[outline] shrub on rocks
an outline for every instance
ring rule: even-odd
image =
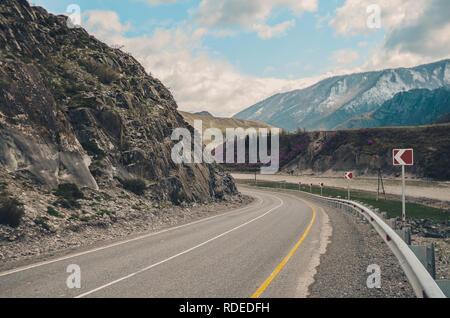
[[[25,213],[23,208],[23,204],[18,201],[17,199],[8,197],[0,197],[0,224],[7,225],[14,227],[18,227],[20,224],[20,222]]]
[[[119,181],[125,189],[137,195],[143,195],[146,188],[146,184],[144,180],[137,178],[135,179],[131,179],[125,180],[119,179]]]

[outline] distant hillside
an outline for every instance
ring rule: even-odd
[[[302,173],[341,175],[346,171],[353,171],[359,176],[376,176],[377,171],[381,168],[383,175],[399,175],[400,171],[399,167],[394,167],[392,163],[392,150],[396,148],[414,148],[415,165],[407,168],[407,173],[419,178],[428,178],[438,180],[450,180],[450,124],[432,126],[389,128],[378,128],[351,130],[345,130],[334,132],[311,132],[299,134],[293,134],[285,136],[281,139],[280,158],[283,172],[295,174]]]
[[[396,148],[414,148],[415,165],[406,169],[408,176],[438,180],[450,181],[450,129],[450,124],[439,125],[414,127],[377,128],[331,131],[289,133],[283,132],[280,136],[280,172],[295,175],[325,175],[335,177],[343,177],[345,171],[352,171],[358,176],[376,177],[380,168],[384,176],[399,176],[401,169],[393,166],[392,150]],[[235,164],[226,165],[227,169],[231,171],[251,172],[258,171],[261,164]],[[245,157],[248,163],[248,152]]]
[[[450,113],[447,113],[447,114],[439,116],[440,117],[436,118],[434,122],[432,123],[435,124],[439,124],[450,123]]]
[[[384,103],[378,110],[367,116],[352,119],[337,127],[340,128],[375,127],[402,126],[416,126],[429,124],[433,122],[442,115],[450,113],[450,88],[440,88],[435,90],[421,89],[412,90],[407,92],[398,93],[394,98]]]
[[[197,114],[193,114],[185,112],[180,112],[188,124],[189,123],[192,127],[194,124],[194,120],[203,120],[203,129],[214,128],[218,128],[225,132],[226,128],[238,128],[240,127],[245,129],[250,128],[273,128],[273,126],[263,123],[253,121],[231,118],[224,118],[214,117],[210,115]]]
[[[193,114],[196,115],[203,115],[207,116],[214,117],[210,112],[206,111],[200,111],[202,112],[197,112]]]
[[[435,113],[434,104],[428,102],[434,98],[430,94],[439,93],[438,89],[450,85],[450,59],[412,68],[402,68],[333,77],[322,81],[308,88],[275,95],[237,114],[234,118],[253,120],[267,123],[287,130],[294,131],[299,127],[311,130],[332,130],[350,128],[361,128],[390,120],[391,113],[401,112],[405,109],[419,108],[422,113],[418,114],[413,112],[403,113],[401,119],[402,125],[416,125],[417,117],[427,114],[427,124],[432,123],[435,118],[431,118],[430,114]],[[370,121],[372,115],[390,101],[390,107],[399,107],[399,109],[392,109],[387,113],[382,111],[378,112],[375,123]],[[422,90],[408,95],[395,96],[398,94],[418,89]],[[426,100],[426,104],[420,105],[420,100]],[[389,116],[384,119],[383,114]],[[420,123],[425,124],[424,119]]]

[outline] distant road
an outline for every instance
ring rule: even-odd
[[[258,199],[250,206],[189,224],[115,244],[111,246],[83,252],[74,255],[0,273],[0,297],[209,297],[303,297],[312,278],[311,266],[318,266],[310,263],[318,258],[324,214],[322,208],[288,194],[242,188],[242,192]],[[66,279],[70,274],[65,271],[70,263],[81,267],[81,289],[69,289],[66,285]]]
[[[425,198],[443,201],[449,201],[450,186],[450,182],[427,181],[413,180],[407,180],[407,196],[418,198]],[[339,188],[347,188],[347,182],[344,177],[340,178],[325,177],[307,176],[273,175],[261,175],[257,174],[257,180],[276,181],[280,181],[285,180],[291,183],[297,183],[300,181],[305,184],[313,183],[313,184],[317,185],[323,181],[327,187],[328,186]],[[357,178],[351,181],[351,185],[353,189],[375,192],[377,191],[377,179]],[[385,179],[384,184],[386,193],[401,196],[401,180]],[[234,173],[231,175],[236,179],[245,180],[254,179],[254,174]]]

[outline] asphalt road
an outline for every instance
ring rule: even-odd
[[[222,297],[226,298],[259,296],[263,297],[295,297],[304,296],[305,288],[311,283],[320,249],[322,227],[326,216],[322,208],[289,194],[243,188],[241,192],[258,198],[252,205],[203,220],[93,250],[49,260],[41,263],[0,273],[0,297],[188,297]],[[71,264],[77,264],[81,270],[81,288],[68,288],[66,282],[69,275],[66,268]]]

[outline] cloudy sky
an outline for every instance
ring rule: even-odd
[[[313,84],[319,80],[334,75],[396,67],[409,67],[450,57],[450,0],[31,0],[32,4],[42,6],[52,13],[68,15],[76,11],[69,10],[74,4],[80,8],[82,26],[99,39],[111,45],[119,45],[138,59],[151,74],[159,78],[173,93],[181,110],[192,111],[207,110],[217,116],[230,116],[276,93],[302,88]]]

